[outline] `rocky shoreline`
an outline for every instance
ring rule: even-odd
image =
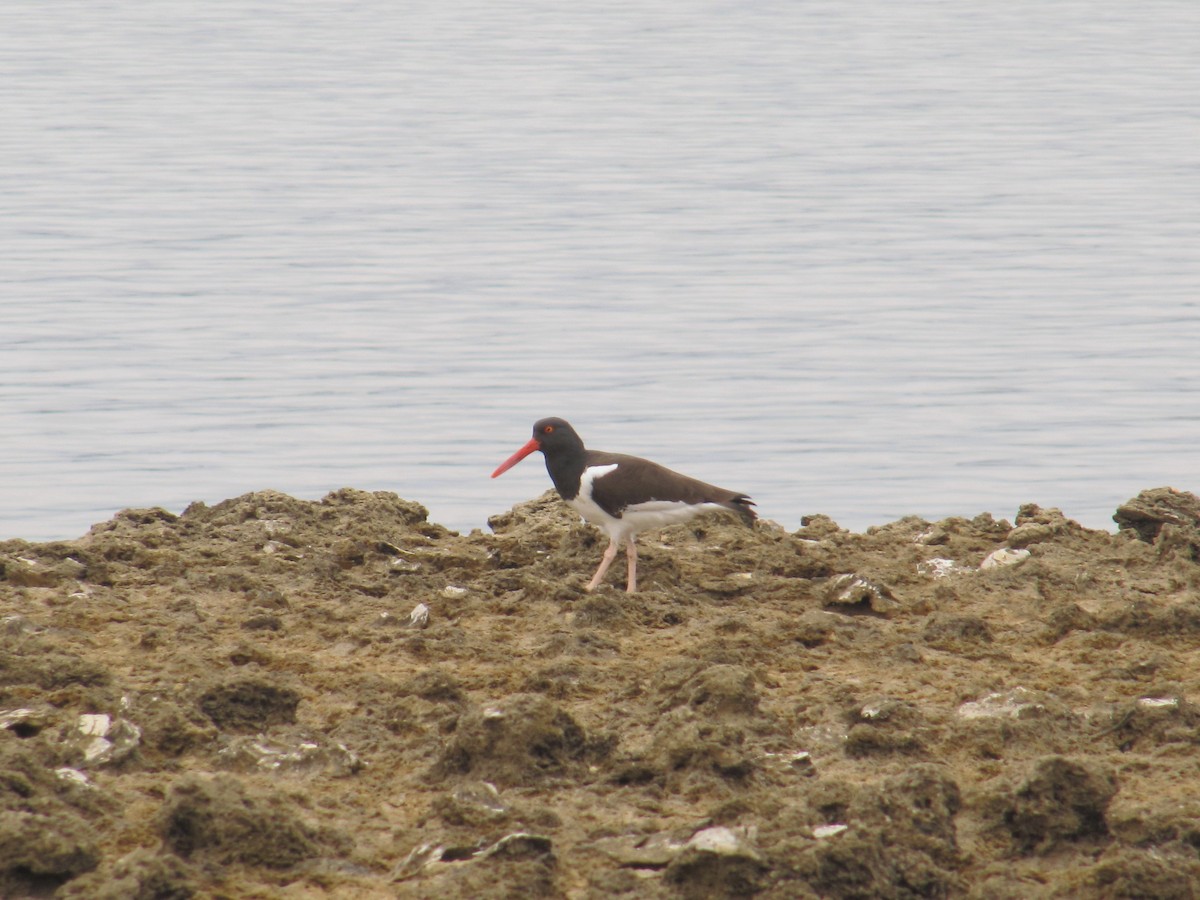
[[[1011,523],[984,515],[932,523],[910,517],[857,535],[818,515],[795,532],[713,516],[641,540],[640,593],[622,594],[617,578],[592,595],[581,590],[604,544],[550,493],[491,520],[492,533],[457,534],[428,521],[424,507],[390,494],[341,489],[314,503],[266,490],[182,513],[128,509],[74,542],[0,542],[0,895],[13,898],[426,897],[1127,897],[1190,898],[1200,892],[1200,706],[1200,498],[1162,487],[1144,492],[1117,510],[1118,533],[1085,529],[1054,510],[1023,505]]]

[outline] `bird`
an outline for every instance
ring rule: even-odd
[[[542,451],[549,475],[559,496],[587,521],[605,530],[610,542],[595,573],[585,590],[592,592],[599,586],[621,545],[625,544],[628,567],[626,590],[629,594],[637,591],[637,553],[634,539],[641,532],[687,521],[704,511],[726,509],[737,513],[749,527],[756,521],[755,505],[748,495],[711,485],[636,456],[588,449],[574,428],[565,419],[549,416],[534,423],[532,437],[491,474],[494,479],[534,452]]]

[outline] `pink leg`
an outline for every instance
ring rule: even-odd
[[[637,579],[636,575],[637,553],[634,539],[632,536],[627,540],[626,553],[628,562],[627,593],[633,593],[637,591]]]
[[[591,592],[598,586],[617,553],[617,545],[615,541],[610,541],[610,544],[604,553],[599,567],[591,580],[584,590]]]

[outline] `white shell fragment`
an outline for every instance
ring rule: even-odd
[[[678,855],[686,844],[666,832],[649,835],[628,835],[602,839],[595,844],[597,848],[624,867],[638,869],[663,869]]]
[[[119,761],[130,755],[140,745],[141,729],[126,719],[114,719],[106,714],[82,714],[77,718],[75,732],[69,740],[82,756],[84,766],[95,766]]]
[[[530,852],[549,853],[553,847],[549,837],[528,832],[513,832],[491,843],[481,841],[468,847],[450,847],[429,843],[418,845],[393,869],[391,880],[398,881],[410,878],[424,870],[461,865],[495,856],[503,856],[509,853],[526,853]]]
[[[108,732],[111,726],[111,718],[105,714],[82,714],[79,718],[77,727],[81,734],[91,737],[104,737]]]
[[[81,714],[73,720],[73,727],[56,730],[73,766],[92,767],[120,761],[134,752],[141,742],[141,728],[126,719],[101,713]],[[0,711],[0,729],[6,729],[24,737],[38,734],[53,725],[58,715],[51,709],[20,708]],[[63,773],[77,769],[65,767],[58,772],[61,777],[68,777]]]
[[[415,628],[426,628],[429,622],[430,610],[424,603],[418,603],[411,613],[406,627]]]
[[[1021,563],[1031,555],[1030,550],[1022,549],[1000,548],[987,556],[981,563],[979,569],[986,570]]]
[[[737,835],[729,827],[715,826],[700,831],[693,835],[685,845],[699,850],[722,854],[729,854],[737,852],[741,843]]]
[[[417,846],[401,861],[394,868],[391,876],[392,880],[402,880],[413,876],[427,866],[433,865],[441,860],[446,848],[443,846],[428,842]]]
[[[19,708],[0,711],[0,729],[7,729],[25,733],[29,735],[36,734],[52,723],[54,717],[53,712],[47,709],[40,711],[28,708]]]
[[[846,573],[832,577],[826,588],[826,603],[853,605],[865,604],[876,613],[885,614],[898,608],[899,604],[886,586],[855,573]]]
[[[826,839],[842,833],[848,830],[849,825],[838,823],[833,823],[820,826],[813,828],[813,837],[817,839]]]
[[[359,757],[342,743],[325,740],[311,740],[298,735],[269,739],[260,735],[256,737],[236,737],[218,752],[217,757],[222,767],[237,771],[262,771],[290,775],[326,774],[336,777],[345,777],[360,771],[364,765]]]
[[[936,557],[918,563],[917,570],[921,574],[935,578],[942,578],[969,571],[970,569],[960,566],[952,559]]]
[[[91,786],[90,780],[85,772],[69,767],[60,767],[54,770],[56,775],[60,780],[69,782],[83,786]]]
[[[782,753],[764,752],[763,757],[764,765],[783,771],[806,776],[816,775],[815,764],[810,751],[795,751]]]
[[[1164,697],[1160,698],[1148,697],[1138,698],[1136,702],[1139,707],[1151,709],[1170,708],[1178,708],[1180,704],[1179,698],[1175,697]]]
[[[501,817],[509,811],[509,806],[503,801],[498,790],[494,784],[484,781],[457,787],[452,794],[453,801],[461,807],[469,808],[490,817]]]
[[[999,718],[1019,718],[1042,712],[1046,707],[1036,700],[1037,694],[1020,686],[1009,691],[991,693],[978,700],[965,702],[958,707],[957,716],[966,719]]]

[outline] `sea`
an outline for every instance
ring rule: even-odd
[[[125,507],[183,508],[269,488],[312,500],[341,487],[393,492],[426,505],[432,520],[464,533],[551,486],[537,455],[494,481],[489,475],[548,414],[568,418],[592,448],[632,453],[754,497],[761,515],[791,529],[819,513],[856,532],[909,515],[1013,517],[1024,502],[1058,508],[1087,527],[1113,530],[1112,511],[1146,487],[1200,491],[1200,9],[1195,0],[985,0],[690,2],[491,0],[327,3],[241,0],[6,0],[0,77],[0,539],[71,540]]]

